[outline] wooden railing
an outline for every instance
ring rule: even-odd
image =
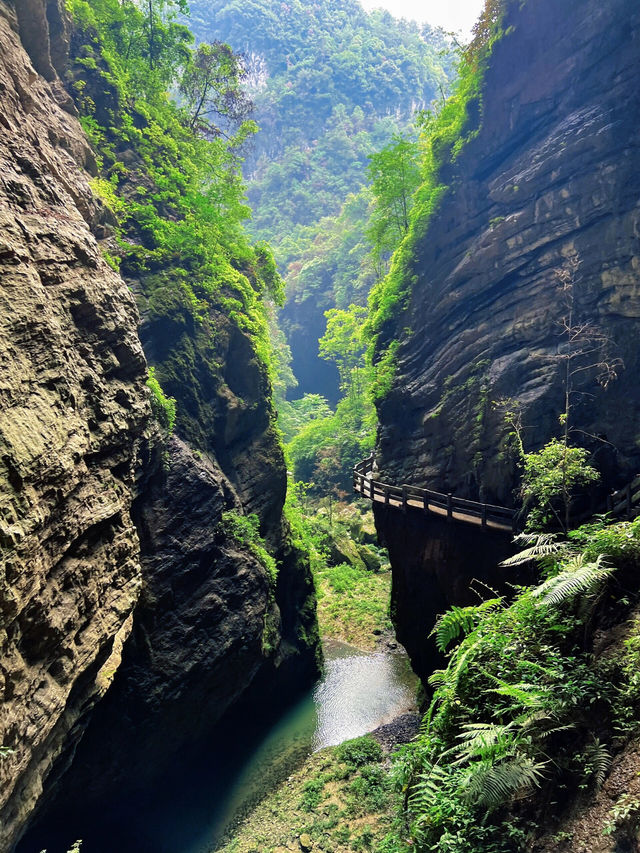
[[[640,475],[625,487],[613,493],[607,497],[607,511],[613,515],[620,517],[633,518],[640,513]]]
[[[516,511],[500,506],[459,498],[451,494],[437,492],[408,485],[394,486],[373,479],[373,456],[356,464],[353,472],[354,490],[370,500],[392,507],[399,508],[406,512],[408,508],[413,508],[445,518],[449,521],[459,521],[478,526],[484,529],[504,532],[510,534],[514,531]]]

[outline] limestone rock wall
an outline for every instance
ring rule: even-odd
[[[205,433],[196,452],[176,438],[164,451],[151,413],[133,282],[125,282],[103,260],[98,241],[112,234],[113,217],[91,193],[90,178],[98,170],[61,79],[69,40],[65,14],[55,1],[17,0],[15,5],[0,1],[0,696],[0,853],[11,850],[30,823],[69,801],[70,792],[103,796],[125,778],[133,786],[143,784],[188,741],[208,732],[260,673],[263,683],[276,671],[307,682],[316,672],[317,629],[310,569],[288,541],[282,511],[286,487],[284,461],[274,428],[269,385],[249,337],[220,316],[215,376],[204,362],[198,366],[199,388],[191,388],[185,375],[179,405],[198,395],[214,418],[211,443]],[[265,569],[246,546],[228,537],[219,525],[223,510],[258,513],[264,536],[281,565],[277,590],[271,590]],[[145,343],[153,353],[163,336],[145,328]]]
[[[574,398],[575,439],[599,452],[609,484],[622,482],[640,468],[637,328],[640,315],[640,134],[640,91],[637,84],[640,49],[640,13],[634,0],[617,0],[604,4],[588,0],[509,3],[505,37],[497,43],[485,78],[481,130],[441,178],[450,187],[420,244],[415,260],[409,310],[391,334],[401,339],[395,388],[380,409],[379,465],[393,481],[412,482],[469,497],[512,505],[517,478],[515,463],[504,452],[505,424],[492,402],[507,396],[522,404],[525,448],[535,450],[559,430],[557,417],[563,409],[561,317],[566,313],[557,274],[573,256],[579,263],[574,279],[575,321],[593,323],[610,337],[609,356],[624,361],[617,380],[604,392],[588,372],[582,382],[583,396]],[[585,433],[605,435],[610,445],[591,441]]]
[[[146,364],[136,330],[137,310],[127,287],[103,260],[90,228],[101,220],[101,209],[92,196],[85,169],[95,165],[77,120],[59,107],[52,87],[36,73],[20,42],[18,21],[12,8],[0,3],[0,631],[0,744],[12,751],[0,760],[0,849],[6,850],[41,794],[44,780],[76,721],[104,694],[130,628],[141,585],[138,536],[130,514],[138,473],[150,453],[146,435],[151,412],[144,383]]]
[[[574,322],[591,323],[611,339],[605,357],[622,362],[617,379],[604,391],[590,370],[577,377],[572,409],[573,440],[591,449],[603,476],[602,492],[624,483],[640,470],[640,404],[638,331],[640,316],[640,9],[634,0],[532,0],[507,3],[506,34],[495,46],[485,77],[480,130],[440,177],[449,188],[421,240],[413,262],[409,309],[387,333],[400,341],[394,387],[379,409],[380,425],[376,455],[382,481],[416,485],[507,506],[516,504],[519,473],[515,455],[509,451],[503,412],[492,404],[504,397],[521,406],[525,450],[536,450],[560,431],[558,418],[564,407],[562,318],[567,312],[558,273],[577,263],[573,272]],[[494,550],[483,533],[471,534],[454,524],[449,533],[421,519],[406,520],[379,511],[376,515],[380,536],[390,544],[394,576],[394,611],[400,634],[423,675],[432,663],[433,647],[427,639],[437,613],[466,599],[459,582],[479,573],[493,585],[500,582],[498,574],[487,576],[484,556]],[[409,523],[412,535],[402,537]]]

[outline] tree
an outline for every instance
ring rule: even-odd
[[[219,41],[211,43],[201,43],[193,54],[190,62],[186,65],[180,85],[180,92],[184,96],[190,130],[199,135],[209,138],[229,134],[229,130],[238,126],[248,118],[253,108],[253,103],[243,91],[242,86],[246,73],[241,57],[226,44]]]
[[[361,375],[364,370],[364,355],[366,347],[362,337],[362,329],[367,313],[366,308],[352,304],[347,310],[333,309],[325,312],[327,323],[325,334],[319,341],[319,353],[322,358],[335,363],[339,372],[341,390],[357,395],[362,391]]]
[[[598,471],[589,464],[590,452],[585,449],[568,445],[567,437],[560,439],[554,438],[538,451],[523,454],[523,475],[521,493],[525,506],[534,504],[528,515],[529,526],[540,527],[545,526],[547,513],[551,511],[565,534],[569,527],[572,503],[577,489],[596,483],[600,477]]]
[[[409,228],[409,217],[413,196],[420,182],[419,151],[418,143],[403,134],[394,134],[391,143],[377,153],[369,156],[368,174],[372,184],[371,188],[374,198],[373,211],[368,230],[368,235],[371,242],[379,277],[385,272],[386,261],[395,249]]]
[[[573,253],[557,273],[564,312],[560,322],[564,344],[557,356],[563,374],[564,394],[564,410],[559,419],[563,430],[562,444],[563,456],[558,460],[561,477],[560,483],[564,506],[564,530],[568,529],[570,518],[571,490],[578,482],[574,463],[576,458],[569,441],[572,432],[583,432],[571,422],[576,397],[593,396],[584,389],[583,377],[593,376],[597,384],[606,389],[611,381],[615,379],[622,364],[620,359],[610,357],[607,351],[610,344],[608,336],[592,322],[578,320],[576,315],[575,286],[579,273],[580,261],[577,253]]]
[[[575,252],[555,274],[559,283],[559,299],[563,312],[560,321],[561,344],[552,359],[559,364],[564,390],[564,408],[558,419],[562,429],[561,439],[554,438],[536,452],[525,452],[522,437],[523,432],[521,410],[510,401],[505,401],[505,420],[510,427],[524,467],[521,494],[525,505],[537,504],[529,513],[529,523],[540,524],[545,522],[545,511],[551,511],[565,533],[569,529],[572,507],[577,489],[597,482],[599,478],[597,470],[589,464],[590,451],[571,445],[571,434],[579,433],[593,439],[603,440],[573,425],[574,408],[578,398],[593,395],[586,389],[590,376],[604,389],[617,377],[617,372],[622,366],[622,361],[609,355],[610,340],[606,334],[592,322],[577,319],[574,288],[578,280],[580,262]]]

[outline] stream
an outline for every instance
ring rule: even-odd
[[[314,751],[363,734],[414,708],[417,680],[402,649],[365,653],[347,644],[327,639],[324,644],[326,670],[324,678],[284,713],[270,717],[264,709],[256,707],[240,712],[217,742],[200,751],[196,757],[187,756],[156,787],[134,798],[105,804],[99,813],[80,815],[72,809],[58,822],[47,824],[44,836],[25,839],[29,844],[19,846],[20,853],[38,853],[45,845],[50,853],[65,853],[76,838],[82,838],[87,853],[211,853],[232,836],[234,827],[265,794],[289,776]]]
[[[232,835],[232,827],[260,799],[264,792],[280,783],[312,752],[364,734],[415,707],[417,680],[410,667],[406,655],[402,651],[365,653],[354,647],[336,640],[325,640],[324,647],[326,672],[323,679],[265,733],[261,742],[239,770],[222,800],[212,810],[210,820],[194,842],[179,848],[180,853],[211,853],[226,836]]]

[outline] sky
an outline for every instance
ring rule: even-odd
[[[403,17],[415,20],[421,23],[425,22],[456,32],[461,31],[465,38],[469,36],[471,28],[477,19],[484,4],[484,0],[360,0],[365,9],[382,8],[386,9],[396,17]]]

